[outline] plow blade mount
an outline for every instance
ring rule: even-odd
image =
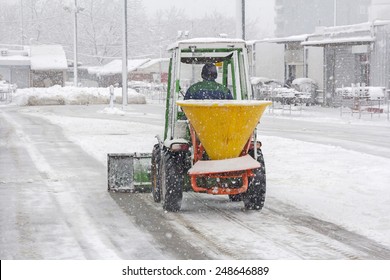
[[[239,157],[244,146],[253,132],[267,106],[273,104],[269,101],[239,100],[186,100],[176,102],[183,110],[205,149],[210,159],[215,160],[234,158]]]
[[[107,154],[108,178],[108,191],[131,192],[151,192],[151,181],[150,177],[151,165],[151,153],[136,153],[122,154]]]

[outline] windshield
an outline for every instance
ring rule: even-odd
[[[242,53],[241,49],[234,50],[214,49],[189,51],[185,49],[181,51],[180,64],[180,75],[178,79],[180,86],[180,90],[179,99],[184,99],[185,94],[189,87],[204,80],[201,75],[202,69],[206,63],[210,63],[216,67],[217,73],[215,80],[218,83],[229,89],[234,99],[244,99],[248,94],[248,90],[246,78],[245,62]]]

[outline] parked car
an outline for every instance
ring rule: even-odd
[[[284,104],[299,104],[303,103],[305,104],[310,103],[311,99],[311,93],[302,92],[293,87],[288,87],[281,81],[264,77],[252,77],[251,82],[254,94],[254,99],[265,100],[270,100]]]
[[[307,104],[311,97],[310,94],[300,92],[294,89],[295,88],[279,87],[281,88],[276,88],[271,92],[272,98],[270,98],[274,101],[289,105],[292,104],[296,105],[301,104]]]
[[[298,78],[292,81],[292,88],[293,88],[299,92],[301,92],[300,98],[301,98],[302,103],[306,103],[306,105],[310,105],[315,104],[317,103],[318,91],[318,85],[315,80],[308,78]]]
[[[272,98],[272,94],[273,90],[278,88],[282,88],[284,87],[284,83],[278,80],[264,77],[251,77],[251,83],[253,91],[254,97],[255,99],[262,100],[269,100]]]

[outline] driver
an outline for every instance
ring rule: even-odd
[[[216,66],[212,63],[206,63],[202,69],[201,76],[203,81],[196,83],[189,87],[184,97],[185,100],[190,99],[196,99],[200,100],[207,99],[234,99],[229,89],[223,85],[216,82],[215,80],[218,74]]]

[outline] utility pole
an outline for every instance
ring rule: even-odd
[[[334,14],[333,17],[334,15],[333,20],[333,25],[336,26],[337,24],[337,0],[332,1],[335,3],[333,3],[334,5],[334,10],[333,12]]]
[[[122,44],[123,42],[122,49],[122,107],[127,106],[128,101],[127,80],[128,71],[127,66],[128,59],[127,58],[127,0],[123,0],[123,13]]]
[[[78,11],[77,0],[74,0],[74,10],[73,8],[74,16],[74,60],[73,64],[74,68],[74,87],[77,87],[78,85],[78,56],[77,49],[78,51],[77,44],[78,46],[77,29],[77,15]]]
[[[236,0],[236,37],[245,40],[245,0]]]
[[[242,33],[242,39],[245,40],[245,12],[245,0],[241,0],[241,12],[242,16],[241,17]]]
[[[21,21],[21,43],[23,49],[24,43],[24,28],[23,13],[23,0],[20,0],[20,5]]]
[[[74,2],[73,7],[65,6],[64,9],[65,10],[71,13],[73,13],[74,19],[74,24],[73,22],[74,27],[73,42],[73,49],[74,59],[73,63],[74,73],[74,86],[77,87],[78,85],[78,47],[77,49],[78,43],[78,37],[77,39],[78,34],[77,29],[78,29],[77,24],[77,13],[83,10],[83,8],[79,8],[77,4],[77,0],[74,0]]]

